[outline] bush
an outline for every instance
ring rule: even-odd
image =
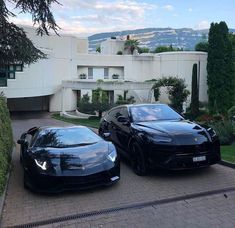
[[[222,145],[226,145],[230,144],[233,139],[233,127],[234,127],[231,121],[226,120],[228,121],[222,121],[210,123],[208,125],[214,129],[219,137],[220,141]]]
[[[228,114],[229,118],[232,118],[230,119],[234,118],[235,114],[235,106],[233,106],[228,110]]]
[[[13,137],[12,133],[11,122],[8,109],[6,103],[5,98],[1,96],[0,97],[0,193],[1,195],[3,191],[5,186],[6,180],[6,176],[8,172],[9,168],[10,161],[12,149],[13,147]]]

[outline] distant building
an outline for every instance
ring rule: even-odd
[[[0,92],[3,91],[7,98],[9,109],[13,111],[38,110],[59,111],[70,111],[76,109],[77,101],[83,95],[87,93],[92,97],[92,91],[98,87],[107,91],[111,103],[115,102],[119,94],[123,95],[123,90],[128,90],[128,96],[134,96],[137,102],[148,102],[153,101],[153,96],[151,91],[152,83],[145,80],[158,79],[164,76],[175,76],[180,78],[184,78],[189,90],[191,90],[191,81],[193,64],[198,64],[199,94],[200,101],[207,101],[207,73],[206,69],[207,59],[207,54],[202,52],[168,52],[157,54],[137,54],[131,55],[125,54],[124,45],[125,41],[116,39],[110,39],[101,43],[101,53],[88,54],[88,39],[67,35],[36,36],[35,31],[32,27],[24,27],[28,36],[38,48],[48,55],[48,59],[38,61],[38,62],[29,66],[12,65],[5,69],[0,69]],[[167,96],[162,92],[161,101],[167,102]],[[117,51],[122,51],[123,55],[117,55]]]

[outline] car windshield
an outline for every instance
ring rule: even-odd
[[[49,147],[60,148],[77,146],[81,146],[90,145],[95,143],[101,140],[101,138],[88,128],[65,128],[63,129],[46,129],[41,131],[36,141],[35,146],[40,147]]]
[[[136,122],[156,121],[167,120],[171,120],[182,119],[182,116],[181,116],[167,105],[139,105],[141,106],[136,106],[130,107],[130,111],[132,116],[133,121]]]

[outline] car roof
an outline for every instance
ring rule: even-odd
[[[167,104],[159,103],[140,103],[136,104],[127,104],[116,106],[109,110],[109,111],[113,110],[117,108],[126,107],[128,108],[133,107],[144,106],[142,105],[147,106],[157,105],[160,106],[169,106]]]
[[[37,129],[42,130],[53,130],[68,129],[89,129],[88,127],[82,126],[42,126]]]

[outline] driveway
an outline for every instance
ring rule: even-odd
[[[134,174],[126,163],[121,163],[121,179],[119,183],[113,186],[71,193],[67,193],[51,196],[35,194],[23,188],[22,174],[22,170],[19,163],[19,146],[17,145],[13,155],[13,167],[7,192],[2,221],[2,227],[14,226],[23,227],[124,227],[235,227],[235,170],[219,165],[215,165],[209,168],[197,170],[181,172],[172,172],[156,171],[145,177],[139,177]],[[37,114],[39,115],[17,116],[12,117],[12,124],[14,131],[14,136],[16,140],[22,132],[33,126],[46,125],[52,125],[63,126],[68,124],[57,120],[51,119],[49,113]]]

